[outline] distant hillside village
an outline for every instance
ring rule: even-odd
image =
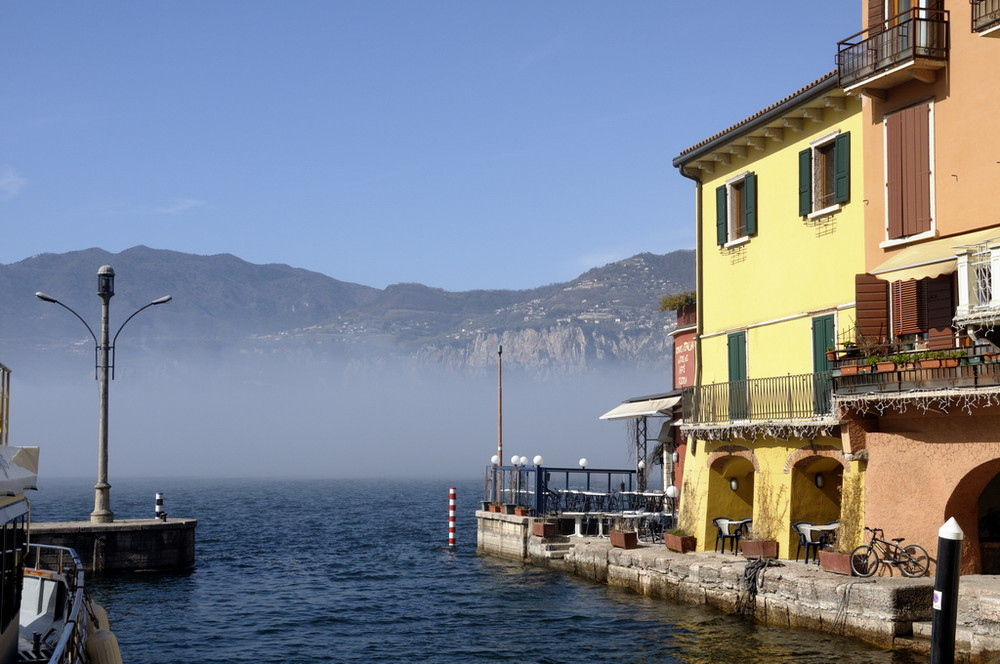
[[[793,557],[808,537],[800,524],[832,524],[821,548],[849,552],[866,541],[865,525],[935,552],[939,526],[953,516],[964,531],[962,573],[1000,574],[1000,226],[995,193],[1000,182],[1000,132],[993,130],[1000,86],[1000,52],[1000,10],[990,1],[898,3],[863,0],[864,30],[830,47],[838,68],[678,154],[673,163],[697,187],[697,285],[690,322],[674,331],[677,406],[664,414],[678,424],[667,452],[679,452],[682,523],[707,551],[722,537],[777,541],[781,557]],[[740,532],[721,532],[718,519],[743,525]]]

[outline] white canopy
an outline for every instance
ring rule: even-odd
[[[607,420],[632,419],[647,416],[660,416],[669,415],[674,406],[681,401],[679,396],[655,398],[637,401],[625,402],[603,415],[598,419]]]
[[[35,489],[37,485],[37,480],[39,453],[39,447],[19,447],[2,445],[0,449],[0,494],[17,495],[21,494],[28,489]]]

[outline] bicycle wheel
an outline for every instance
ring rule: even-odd
[[[861,545],[852,552],[850,561],[852,570],[856,576],[863,577],[870,577],[877,571],[879,564],[879,560],[877,552],[870,545]]]
[[[900,557],[899,567],[902,573],[908,577],[922,577],[927,572],[929,565],[929,559],[926,550],[918,545],[908,545],[903,550],[904,557]]]

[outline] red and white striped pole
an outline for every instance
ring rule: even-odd
[[[456,488],[453,487],[449,489],[449,524],[448,547],[455,547],[456,523]]]

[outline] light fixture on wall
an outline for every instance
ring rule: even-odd
[[[814,481],[817,488],[822,488],[824,484],[824,479],[822,475],[823,474],[817,473],[815,476]]]
[[[729,483],[731,490],[735,492],[736,491],[738,490],[739,486],[738,480],[735,477],[730,479]]]

